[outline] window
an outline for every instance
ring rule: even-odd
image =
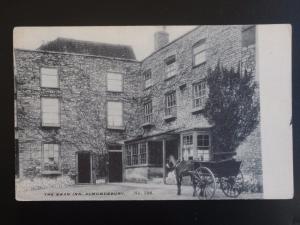
[[[123,128],[123,103],[121,102],[107,102],[107,119],[108,127],[111,128]]]
[[[131,145],[127,145],[126,148],[126,159],[127,163],[126,161],[127,165],[131,166],[129,165],[131,165],[132,155],[132,151],[131,147],[130,149]]]
[[[191,135],[184,135],[183,138],[183,145],[192,145],[193,143],[193,136]]]
[[[188,160],[193,158],[193,135],[191,134],[185,134],[187,135],[183,135],[183,143],[182,148],[183,156],[184,160]]]
[[[42,126],[47,126],[56,127],[60,126],[60,115],[59,99],[57,98],[47,98],[43,97],[44,98],[41,98],[42,117]]]
[[[140,143],[140,150],[139,148],[140,152],[139,157],[140,164],[146,164],[146,143]]]
[[[206,48],[205,39],[204,39],[200,41],[193,46],[193,66],[196,66],[201,64],[205,62],[206,62]]]
[[[58,72],[57,68],[41,68],[40,73],[41,71],[41,87],[58,88],[59,86],[58,76]]]
[[[251,26],[244,29],[243,28],[242,35],[242,47],[247,47],[251,45],[255,44],[255,26]]]
[[[166,59],[165,60],[166,68],[165,73],[166,71],[166,78],[169,78],[174,76],[175,74],[176,76],[177,70],[177,66],[176,59],[175,55],[173,55],[171,56]]]
[[[127,166],[131,166],[145,164],[147,163],[147,146],[146,142],[142,142],[144,143],[138,143],[130,144],[126,145],[126,162]]]
[[[54,144],[47,143],[43,144],[43,170],[48,171],[58,171],[59,169],[60,152],[59,148],[59,144]]]
[[[151,78],[152,76],[151,69],[149,69],[144,72],[145,87],[146,88],[150,87],[151,85],[152,87],[152,82]]]
[[[132,147],[132,165],[137,165],[138,163],[138,144],[134,144]]]
[[[109,72],[107,75],[107,90],[109,91],[118,92],[122,92],[123,90],[123,75],[121,73],[117,73]]]
[[[165,95],[165,107],[166,105],[165,111],[165,115],[167,116],[171,115],[175,115],[176,111],[176,92],[174,91],[170,93]]]
[[[204,81],[202,81],[198,83],[193,85],[193,108],[203,108],[205,104],[207,97],[207,91],[206,82]]]
[[[197,137],[197,158],[202,161],[209,161],[210,159],[210,138],[208,134],[198,134]]]
[[[149,103],[144,104],[144,123],[151,123],[152,121],[152,101],[148,102]]]

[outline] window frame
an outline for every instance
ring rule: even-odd
[[[177,112],[177,101],[176,90],[169,92],[165,94],[165,116],[170,116],[174,114],[174,116]],[[172,100],[172,99],[169,101],[168,98],[170,96],[171,96],[174,95],[174,97],[173,101]],[[169,107],[169,102],[171,102],[175,102],[175,104],[170,106]]]
[[[211,134],[208,132],[197,132],[195,136],[196,136],[195,144],[196,146],[196,156],[195,158],[199,160],[199,155],[201,155],[204,157],[199,161],[210,161],[211,159],[211,153],[212,155],[211,148]],[[208,145],[204,146],[202,146],[198,145],[198,136],[200,136],[200,135],[209,137],[208,138]],[[205,160],[205,156],[206,154],[207,158]],[[202,148],[201,147],[206,149],[200,149],[198,148]]]
[[[166,80],[171,78],[177,75],[178,69],[177,61],[176,56],[176,54],[172,55],[171,55],[167,57],[164,61],[165,65],[165,78]]]
[[[41,166],[42,172],[60,172],[61,170],[61,143],[57,142],[42,142],[42,156],[41,154],[42,160],[42,168]],[[58,169],[56,170],[48,170],[50,169],[46,170],[45,167],[45,147],[46,143],[48,145],[57,145],[58,147],[58,154],[57,165]]]
[[[61,98],[57,97],[51,97],[41,96],[40,99],[40,109],[41,117],[40,115],[41,121],[41,126],[44,127],[51,127],[56,128],[54,127],[58,128],[61,127]],[[43,114],[44,113],[43,106],[43,99],[57,99],[58,101],[58,124],[50,123],[44,123],[44,119]]]
[[[153,115],[152,117],[153,113],[153,107],[152,100],[145,102],[144,105],[144,123],[148,123],[150,124],[152,123]],[[151,110],[148,109],[150,108]]]
[[[126,154],[125,159],[126,157],[126,162],[125,166],[128,167],[135,167],[144,166],[148,165],[148,142],[146,141],[142,141],[144,142],[136,142],[128,144],[127,143],[125,147],[126,151]],[[143,144],[145,148],[140,147],[142,146]],[[136,150],[136,152],[133,151]],[[143,153],[142,151],[143,148]]]
[[[60,87],[60,79],[59,79],[60,77],[59,68],[54,66],[53,67],[49,66],[45,67],[41,67],[39,68],[40,78],[40,87],[42,88],[46,88],[59,89]],[[44,75],[42,73],[42,69],[56,69],[57,72],[56,76],[57,80],[57,86],[53,87],[54,86],[44,86],[43,83],[43,77]],[[47,75],[50,76],[54,76],[52,75]]]
[[[109,92],[121,93],[124,92],[124,73],[116,71],[107,71],[106,76],[106,91]],[[121,90],[109,90],[109,80],[115,80],[113,79],[109,79],[109,74],[120,74],[121,76]]]
[[[193,146],[194,141],[193,138],[193,134],[191,133],[185,133],[187,134],[183,134],[182,139],[182,143],[183,141],[182,145],[185,146]],[[185,143],[185,137],[191,137],[191,142],[189,143]]]
[[[208,49],[206,45],[206,38],[204,38],[195,43],[192,47],[192,65],[193,67],[197,67],[201,65],[206,63],[207,61],[207,57],[206,52],[207,54],[207,49]],[[195,60],[196,56],[202,53],[204,52],[205,56],[205,61],[201,62],[197,64],[196,64]],[[193,50],[202,45],[204,45],[204,49],[196,53],[194,52],[195,51]]]
[[[124,103],[122,101],[114,100],[108,100],[106,103],[106,120],[107,126],[105,126],[109,129],[123,130],[124,128]],[[109,112],[108,105],[110,102],[117,103],[121,103],[121,107],[122,107],[121,113],[122,125],[120,126],[115,126],[109,125]]]
[[[192,108],[195,109],[203,109],[205,106],[208,96],[208,92],[207,83],[206,79],[202,79],[204,80],[201,80],[192,84]],[[196,93],[195,88],[198,87],[198,96],[196,96]],[[194,103],[198,100],[200,100],[200,101],[199,105],[198,105]],[[204,91],[202,90],[202,85],[204,85]],[[199,87],[200,84],[200,88]],[[204,92],[204,95],[203,93]]]
[[[138,154],[139,152],[139,165],[143,165],[147,164],[147,143],[145,142],[140,142],[138,145],[138,150],[139,148]],[[140,146],[144,145],[143,152],[141,151],[142,149],[142,147]],[[142,161],[143,159],[143,163]]]
[[[143,74],[144,82],[144,89],[150,88],[152,85],[152,70],[150,69],[146,69],[148,70],[145,70]],[[151,78],[146,78],[146,76],[148,76]]]

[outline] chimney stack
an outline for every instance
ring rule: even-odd
[[[162,31],[159,31],[155,32],[154,37],[154,48],[155,48],[154,50],[156,51],[169,43],[169,35],[166,31],[165,26],[164,26]]]

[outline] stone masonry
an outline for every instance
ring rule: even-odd
[[[136,105],[134,98],[138,92],[138,83],[140,63],[134,60],[116,59],[101,57],[97,57],[75,54],[67,54],[50,52],[22,50],[15,49],[16,75],[17,103],[17,114],[18,128],[20,173],[21,177],[26,168],[33,166],[40,167],[42,142],[49,141],[55,141],[60,143],[61,153],[61,171],[66,174],[71,169],[75,169],[75,152],[79,150],[87,150],[102,154],[106,153],[107,149],[107,144],[125,139],[127,134],[134,135],[134,129],[132,129],[135,122],[132,118],[135,112]],[[61,124],[59,128],[45,128],[41,126],[41,97],[58,97],[60,100],[60,116]],[[125,129],[122,131],[106,129],[106,100],[122,100],[124,105],[124,119]],[[58,68],[59,78],[60,83],[59,88],[44,88],[40,87],[40,67],[54,67]],[[124,73],[124,92],[120,93],[110,93],[106,91],[106,75],[107,71],[116,71]]]
[[[108,145],[138,136],[148,136],[175,129],[179,130],[212,127],[201,113],[192,114],[192,85],[206,77],[208,68],[214,68],[219,63],[228,68],[252,70],[255,75],[255,43],[248,46],[242,46],[243,32],[246,26],[200,26],[172,42],[157,50],[140,62],[134,60],[66,53],[15,49],[18,135],[19,147],[20,175],[31,165],[40,166],[42,142],[54,140],[61,143],[61,169],[64,174],[75,168],[75,152],[79,150],[90,150],[99,154],[106,154]],[[237,156],[243,159],[243,165],[242,170],[262,182],[261,154],[260,145],[260,128],[258,127],[237,150]],[[42,96],[59,97],[61,108],[61,124],[59,128],[41,128],[41,104],[40,100]],[[112,130],[106,128],[106,100],[121,100],[124,105],[124,130]],[[40,88],[40,67],[57,67],[59,72],[60,88]],[[107,71],[116,71],[124,73],[124,91],[120,93],[106,92],[106,75]],[[164,95],[170,91],[176,91],[177,107],[177,119],[168,122],[164,121]],[[192,60],[192,46],[200,40],[206,38],[206,63],[193,67]],[[153,127],[149,129],[143,129],[143,102],[152,99],[153,113]],[[175,55],[177,67],[176,75],[166,80],[165,73],[165,58]],[[150,69],[152,76],[152,87],[145,89],[143,84],[144,78],[143,73]]]

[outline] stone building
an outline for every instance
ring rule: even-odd
[[[77,183],[91,183],[95,182],[98,164],[98,157],[112,151],[111,158],[114,162],[119,160],[119,166],[115,166],[113,171],[122,175],[122,166],[121,157],[113,151],[118,152],[122,149],[119,141],[126,138],[125,129],[129,135],[135,135],[130,133],[131,127],[136,127],[133,121],[135,104],[134,99],[138,91],[138,82],[140,67],[140,62],[136,61],[131,47],[111,45],[99,43],[84,42],[60,38],[34,51],[15,49],[17,111],[18,143],[18,153],[20,165],[20,176],[35,173],[51,176],[63,174],[76,173]],[[123,180],[120,175],[111,179]]]
[[[211,160],[212,156],[210,145],[213,140],[210,134],[211,126],[204,117],[202,112],[207,94],[205,79],[208,69],[215,67],[218,62],[227,67],[239,68],[255,71],[255,26],[200,26],[169,43],[169,34],[165,30],[155,33],[155,51],[142,61],[136,61],[131,47],[72,40],[60,38],[44,45],[35,51],[15,49],[18,143],[19,169],[21,175],[33,169],[41,174],[69,174],[71,170],[75,173],[77,183],[94,183],[101,167],[110,182],[125,181],[148,182],[157,177],[165,179],[167,175],[165,168],[166,162],[171,155],[177,159],[186,159]],[[253,175],[261,184],[262,177],[259,126],[237,150],[237,157],[244,159],[242,169],[247,174]],[[108,156],[103,160],[98,160],[100,156]]]

